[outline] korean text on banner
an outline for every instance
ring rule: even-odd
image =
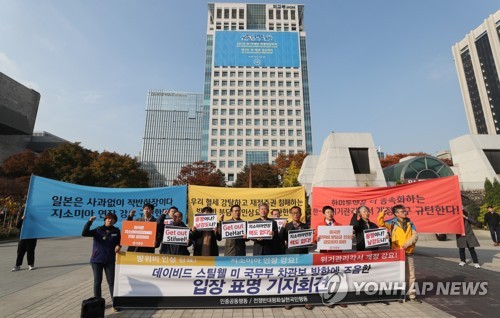
[[[318,240],[317,245],[319,250],[352,250],[352,237],[353,233],[352,226],[318,226]]]
[[[21,234],[21,239],[72,236],[80,236],[84,225],[91,216],[97,216],[97,222],[104,221],[104,216],[108,213],[115,213],[119,219],[115,226],[121,228],[122,220],[126,219],[131,209],[140,210],[145,203],[151,203],[156,206],[153,215],[159,216],[163,210],[175,205],[181,210],[186,208],[187,187],[183,186],[163,188],[103,188],[77,185],[58,181],[32,175],[25,210],[25,218]]]
[[[193,218],[195,213],[199,213],[204,206],[211,206],[215,214],[224,214],[227,220],[230,218],[230,207],[238,203],[241,207],[241,219],[247,221],[254,220],[259,217],[258,209],[258,205],[264,202],[268,204],[271,210],[276,209],[280,210],[282,216],[288,217],[291,206],[298,206],[305,212],[305,191],[303,187],[278,188],[269,189],[257,188],[230,188],[210,187],[189,185],[188,189],[189,225],[193,227]],[[301,221],[305,223],[305,214],[303,211]]]
[[[365,248],[376,247],[389,246],[389,240],[387,230],[384,226],[384,228],[371,229],[367,229],[363,231],[364,236]]]
[[[194,219],[194,226],[195,226],[197,230],[203,231],[207,231],[212,230],[217,226],[217,214],[206,214],[203,213],[199,214],[195,214]]]
[[[155,247],[155,240],[156,236],[157,226],[156,222],[130,221],[123,221],[121,236],[121,245],[133,246],[146,247]]]
[[[308,229],[306,230],[290,230],[288,233],[288,248],[295,248],[312,246],[314,242],[314,230],[312,229]]]
[[[409,217],[416,227],[418,233],[441,233],[464,234],[464,225],[462,215],[462,204],[458,176],[451,176],[390,187],[329,188],[325,187],[313,187],[312,194],[311,228],[314,228],[323,221],[322,207],[328,205],[334,207],[334,220],[343,225],[349,224],[353,213],[359,206],[364,205],[372,211],[372,221],[376,222],[377,214],[387,208],[400,204],[405,206]],[[386,220],[395,216],[387,215]]]

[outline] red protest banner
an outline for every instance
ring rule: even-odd
[[[464,227],[462,215],[462,204],[458,176],[451,176],[390,187],[365,187],[349,188],[313,187],[312,194],[311,228],[316,228],[319,223],[323,222],[322,207],[328,205],[334,207],[334,220],[341,225],[349,225],[353,213],[361,205],[367,206],[372,212],[370,220],[377,224],[377,217],[379,212],[398,204],[402,204],[407,208],[408,216],[416,226],[417,233],[437,233],[464,234]],[[387,216],[387,220],[393,216]]]

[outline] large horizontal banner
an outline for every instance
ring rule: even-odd
[[[225,220],[229,220],[230,216],[230,207],[238,203],[241,207],[241,218],[247,221],[254,220],[259,217],[258,209],[258,205],[264,202],[268,204],[271,210],[279,209],[282,217],[289,218],[289,209],[293,206],[299,206],[302,210],[302,216],[301,221],[305,222],[305,192],[303,187],[275,188],[270,189],[258,188],[230,188],[212,187],[189,185],[188,190],[188,200],[189,218],[190,228],[193,224],[194,214],[201,212],[202,207],[210,206],[217,215],[224,214]]]
[[[114,290],[114,306],[129,308],[172,308],[251,307],[278,306],[298,304],[321,304],[323,298],[335,295],[337,303],[399,299],[404,292],[404,250],[384,250],[347,253],[315,254],[276,256],[218,257],[200,257],[128,253],[120,253],[117,257]],[[325,286],[335,285],[332,280],[340,284],[340,290],[325,291]]]
[[[215,35],[214,66],[248,66],[271,67],[300,67],[299,44],[298,32],[274,32],[252,31],[216,31]]]
[[[314,187],[312,191],[312,229],[323,221],[322,207],[328,205],[334,208],[334,220],[342,225],[349,225],[353,213],[360,206],[365,204],[372,212],[371,221],[377,224],[377,216],[379,212],[398,204],[404,205],[408,212],[408,216],[414,223],[418,233],[441,233],[464,234],[464,225],[462,215],[462,206],[460,188],[457,176],[452,176],[390,187],[376,187],[338,188]],[[386,219],[393,218],[393,215],[387,215]]]
[[[32,238],[59,237],[70,236],[80,236],[85,224],[92,215],[97,217],[93,226],[103,224],[104,216],[108,213],[116,213],[119,222],[114,226],[121,227],[121,220],[126,219],[131,209],[142,211],[143,204],[148,203],[154,204],[155,208],[153,215],[159,216],[163,211],[173,205],[178,207],[180,211],[186,211],[186,186],[182,186],[163,188],[107,188],[84,186],[62,182],[32,175],[25,210],[25,218],[21,233],[21,239]],[[138,217],[142,212],[136,214]]]

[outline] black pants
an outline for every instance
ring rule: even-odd
[[[471,255],[471,257],[473,261],[473,263],[479,263],[476,251],[475,251],[474,247],[470,247],[468,246],[469,251]],[[459,248],[460,261],[464,262],[466,261],[465,250],[465,248]]]
[[[21,266],[23,262],[24,255],[27,253],[27,262],[29,266],[34,266],[35,258],[35,248],[37,243],[37,239],[21,239],[18,244],[16,263],[15,267],[16,266]]]
[[[500,226],[496,226],[498,227],[489,227],[490,232],[492,240],[492,241],[496,243],[500,243]]]
[[[115,263],[104,264],[100,263],[91,263],[93,271],[94,277],[94,297],[101,298],[102,294],[101,287],[103,275],[102,274],[104,270],[107,282],[109,287],[111,298],[113,299],[114,278],[115,270]]]

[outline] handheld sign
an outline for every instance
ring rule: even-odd
[[[165,218],[163,223],[165,224],[163,225],[172,225],[173,223],[173,219],[171,218]]]
[[[389,246],[389,240],[387,237],[387,229],[385,228],[378,228],[374,229],[367,229],[363,231],[364,236],[365,246],[366,248],[375,247]]]
[[[180,227],[176,226],[166,225],[165,227],[163,239],[163,243],[167,244],[188,246],[189,232],[189,228],[185,227]]]
[[[317,245],[319,250],[352,250],[352,226],[318,226],[318,243]]]
[[[285,223],[288,219],[286,218],[275,218],[272,220],[276,221],[278,228],[278,232],[281,231],[281,230]]]
[[[261,221],[258,220],[254,221],[248,221],[247,224],[247,238],[250,239],[272,239],[272,221]]]
[[[157,226],[156,222],[132,221],[123,221],[122,226],[121,245],[133,246],[146,247],[154,247],[155,245],[156,232]]]
[[[217,225],[217,215],[215,214],[206,214],[200,213],[202,214],[195,214],[194,219],[194,225],[198,231],[206,231],[213,230]]]
[[[305,230],[290,230],[288,233],[288,248],[292,248],[307,247],[311,246],[313,244],[314,234],[314,230],[312,229],[307,229]]]
[[[244,235],[246,235],[246,222],[244,221],[224,221],[226,222],[221,222],[221,225],[222,239],[231,238],[231,239],[238,238],[243,238]]]

